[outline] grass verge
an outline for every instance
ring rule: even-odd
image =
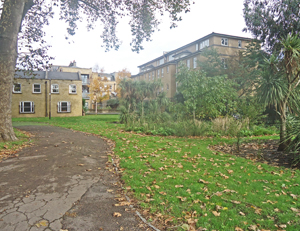
[[[21,131],[17,129],[14,129],[16,135],[18,139],[17,141],[9,142],[0,142],[0,161],[3,159],[16,155],[16,153],[22,149],[22,148],[26,147],[31,144],[30,138],[31,136],[31,134]]]
[[[118,119],[118,115],[99,115],[93,116],[62,118],[54,118],[50,120],[46,118],[14,119],[14,122],[43,122],[48,124],[101,135],[113,140],[116,144],[115,154],[119,157],[123,180],[130,189],[128,193],[135,199],[148,220],[171,230],[190,230],[202,228],[209,230],[298,230],[300,225],[300,205],[298,201],[300,197],[300,170],[295,170],[275,167],[234,156],[210,151],[207,147],[212,144],[231,141],[227,139],[215,138],[186,138],[151,136],[124,132],[123,125],[115,123]]]

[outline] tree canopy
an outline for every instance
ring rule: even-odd
[[[247,28],[244,29],[244,31],[250,31],[256,38],[260,40],[268,51],[274,50],[278,51],[281,49],[280,40],[286,37],[286,35],[293,32],[296,33],[300,32],[300,13],[299,0],[268,0],[270,1],[262,0],[244,0],[244,15],[245,21]]]
[[[43,38],[45,34],[43,30],[43,26],[48,24],[50,19],[53,15],[53,8],[58,7],[60,14],[60,19],[68,23],[67,31],[69,35],[74,35],[76,31],[78,22],[86,20],[88,29],[93,29],[98,22],[103,26],[103,32],[101,38],[107,51],[113,48],[118,49],[120,45],[120,41],[116,33],[116,28],[119,21],[124,17],[130,17],[130,23],[132,38],[131,46],[133,51],[138,52],[143,49],[142,43],[149,40],[159,24],[159,20],[157,16],[167,13],[170,17],[171,21],[171,27],[176,27],[176,21],[182,20],[180,13],[189,11],[191,0],[156,0],[152,1],[140,0],[31,0],[2,0],[0,3],[0,93],[0,141],[12,140],[16,139],[12,128],[11,113],[12,87],[17,58],[19,57],[19,62],[22,68],[31,69],[42,69],[49,63],[50,58],[46,56],[47,47],[46,42]],[[25,53],[19,55],[22,48]]]

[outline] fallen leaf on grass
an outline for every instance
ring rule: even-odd
[[[244,230],[239,227],[235,227],[235,231],[242,231]]]
[[[177,196],[177,198],[178,198],[182,201],[186,201],[188,199],[185,197]]]
[[[200,183],[209,184],[209,182],[202,179],[199,179],[199,181]]]
[[[300,209],[298,209],[291,207],[291,209],[294,213],[295,212],[299,213],[300,211]]]
[[[113,216],[116,217],[121,217],[123,215],[117,212],[114,212]]]
[[[162,191],[163,192],[159,192],[159,194],[163,195],[167,195],[167,193]]]
[[[175,185],[175,188],[183,188],[185,186],[181,185]]]
[[[107,192],[113,192],[113,190],[109,189],[108,188]]]
[[[248,228],[248,230],[255,231],[257,230],[257,226],[255,225],[250,225]]]
[[[169,218],[165,220],[165,224],[167,224],[169,222],[173,221],[173,218]]]
[[[245,216],[245,213],[244,213],[240,211],[239,213],[241,216]]]
[[[297,195],[291,194],[290,195],[293,199],[297,200]]]
[[[213,216],[220,216],[220,212],[214,211],[211,212],[215,215]]]
[[[213,195],[220,196],[224,195],[221,193],[223,192],[217,192]]]
[[[161,188],[159,187],[161,186],[155,185],[153,186],[157,189]]]
[[[78,166],[84,166],[84,164],[78,164]]]
[[[227,170],[228,173],[231,174],[233,173],[233,170]]]
[[[277,226],[279,226],[279,227],[283,229],[283,228],[287,228],[287,225],[283,224]]]
[[[235,204],[241,204],[241,202],[240,201],[236,201],[232,200],[231,202]]]

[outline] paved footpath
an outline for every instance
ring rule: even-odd
[[[0,231],[7,231],[55,231],[66,230],[70,231],[129,230],[148,230],[127,206],[115,206],[117,197],[122,198],[118,178],[106,169],[107,155],[109,147],[103,140],[98,137],[57,127],[45,126],[23,126],[19,128],[34,135],[34,145],[23,149],[18,153],[18,157],[6,159],[0,163]]]

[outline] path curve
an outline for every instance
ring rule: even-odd
[[[62,128],[49,126],[20,126],[19,129],[29,132],[34,135],[34,145],[20,150],[18,157],[7,159],[0,163],[0,231],[55,231],[66,230],[70,231],[127,230],[149,230],[137,218],[128,206],[114,206],[117,202],[115,197],[122,198],[118,177],[109,171],[106,166],[109,147],[103,140],[95,136]]]

